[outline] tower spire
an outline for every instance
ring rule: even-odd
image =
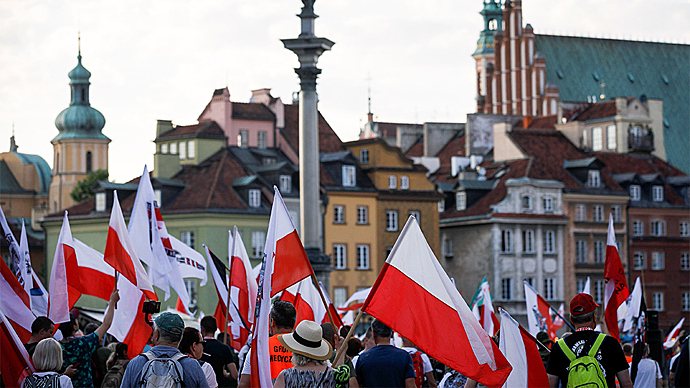
[[[368,122],[373,122],[373,114],[371,108],[371,83],[372,79],[370,75],[370,73],[369,72],[366,79],[368,86],[367,84],[368,90],[367,89],[368,95],[368,111],[367,115],[368,119]]]
[[[18,146],[16,145],[15,136],[15,125],[13,121],[12,126],[12,135],[10,139],[10,152],[17,152]]]
[[[81,44],[80,31],[78,31],[78,58],[81,59]]]

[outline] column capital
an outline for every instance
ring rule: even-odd
[[[298,75],[300,79],[300,83],[302,91],[316,91],[316,80],[318,76],[322,70],[316,67],[312,66],[305,67],[303,66],[294,70]]]

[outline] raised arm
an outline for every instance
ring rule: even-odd
[[[120,298],[119,293],[116,286],[110,297],[109,305],[108,306],[102,323],[95,332],[98,333],[100,343],[102,343],[104,338],[107,331],[111,326],[114,314],[114,309],[115,309]]]

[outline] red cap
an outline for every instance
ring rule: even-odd
[[[570,314],[576,316],[585,314],[590,313],[596,310],[599,306],[593,299],[591,295],[583,293],[579,293],[571,300],[570,305]]]

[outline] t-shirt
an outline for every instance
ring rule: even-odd
[[[401,349],[406,351],[411,355],[418,351],[419,351],[423,362],[423,373],[425,374],[433,371],[433,368],[429,358],[426,354],[422,352],[415,348],[409,347],[401,347],[403,348]]]
[[[190,387],[209,388],[205,375],[198,361],[189,357],[185,357],[179,361],[183,370],[183,381],[186,387]],[[127,366],[122,382],[121,388],[138,387],[144,365],[148,362],[148,358],[144,355],[139,355],[131,360]],[[180,352],[177,348],[162,345],[158,345],[149,350],[159,357],[171,357]]]
[[[617,373],[628,368],[625,356],[619,343],[612,337],[607,335],[595,356],[599,363],[606,380],[608,387],[615,388],[615,377]],[[564,387],[567,386],[567,381],[568,369],[570,362],[563,353],[558,344],[554,344],[551,349],[551,353],[546,371],[549,374],[554,375],[559,377]],[[591,330],[585,330],[571,334],[564,339],[565,343],[573,352],[577,357],[584,356],[584,354],[580,354],[586,341],[591,342],[590,337],[595,332]]]
[[[93,387],[91,360],[93,355],[99,347],[99,340],[98,333],[95,332],[88,335],[72,339],[61,343],[63,350],[63,365],[61,371],[62,373],[70,365],[78,364],[76,367],[76,371],[72,380],[74,387]]]
[[[207,382],[209,386],[209,388],[216,388],[219,386],[217,382],[216,375],[214,370],[210,363],[201,361],[200,363],[205,376]]]
[[[237,382],[230,378],[226,379],[224,377],[223,368],[227,365],[236,361],[233,350],[228,346],[217,340],[206,337],[204,347],[204,355],[202,355],[201,360],[210,364],[215,372],[217,382],[220,387],[237,387]]]
[[[292,353],[280,344],[278,340],[278,335],[275,335],[269,338],[269,357],[271,369],[271,379],[275,380],[282,370],[291,368],[295,365],[292,364]],[[247,375],[251,374],[251,358],[252,350],[250,350],[246,356],[242,370],[242,375]]]
[[[405,387],[405,380],[410,378],[414,379],[415,375],[412,358],[407,352],[390,345],[378,345],[365,352],[360,354],[356,366],[356,371],[358,382],[364,387]]]
[[[637,373],[633,386],[639,388],[655,388],[657,379],[661,379],[662,377],[661,371],[659,366],[657,362],[652,359],[644,358],[639,361]]]
[[[73,388],[72,380],[67,376],[63,375],[59,375],[55,372],[36,372],[26,379],[23,380],[21,387],[23,388],[28,381],[29,378],[33,379],[35,382],[44,381],[50,377],[55,376],[58,378],[59,388]]]
[[[33,357],[33,354],[38,343],[39,342],[36,342],[32,343],[28,343],[24,344],[25,348],[27,351],[30,357]]]

